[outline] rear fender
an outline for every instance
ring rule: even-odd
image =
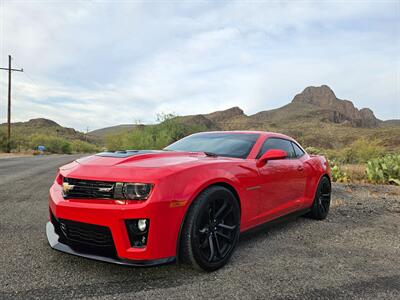
[[[310,170],[308,176],[306,186],[306,192],[304,204],[305,207],[310,207],[314,201],[315,195],[318,185],[320,181],[323,176],[328,176],[329,180],[332,181],[330,168],[328,160],[324,156],[316,155],[310,155],[310,159],[305,162],[308,166]]]

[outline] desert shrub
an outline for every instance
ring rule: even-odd
[[[361,138],[352,143],[351,145],[333,153],[331,153],[331,157],[334,156],[336,160],[342,163],[348,163],[352,164],[357,163],[365,163],[369,160],[374,158],[378,158],[380,156],[384,153],[384,149],[377,140],[368,140],[365,138]]]
[[[349,182],[350,180],[350,179],[346,172],[344,172],[337,162],[333,160],[330,160],[329,162],[331,169],[332,176],[332,180],[335,182]]]
[[[315,155],[321,154],[324,152],[320,149],[315,147],[309,146],[310,147],[306,147],[305,149],[308,154]]]
[[[366,176],[369,181],[373,183],[390,183],[400,185],[400,154],[393,155],[387,155],[383,157],[369,160],[367,163],[366,172]]]
[[[7,137],[5,133],[1,130],[0,131],[0,151],[6,151],[7,149]]]
[[[340,164],[340,167],[341,171],[345,173],[349,181],[354,182],[365,182],[366,180],[366,173],[365,175],[366,168],[366,164]]]
[[[125,133],[107,135],[106,140],[106,148],[109,150],[134,149],[140,150],[143,149],[161,149],[174,142],[194,132],[204,131],[206,128],[200,125],[189,125],[178,122],[174,115],[170,114],[162,114],[157,116],[157,120],[161,123],[154,125],[138,126]]]
[[[124,149],[124,141],[127,134],[125,133],[120,133],[118,134],[110,134],[106,135],[105,140],[105,147],[109,150],[111,151]],[[128,149],[130,148],[125,148]]]
[[[93,144],[91,144],[87,142],[79,140],[74,140],[71,142],[71,146],[72,152],[85,153],[94,153],[99,151],[99,147]]]
[[[53,153],[65,154],[69,154],[72,152],[72,148],[71,143],[67,140],[63,138],[59,137],[42,135],[32,135],[30,139],[31,143],[31,149],[36,149],[38,145],[43,145],[46,147],[46,151]]]

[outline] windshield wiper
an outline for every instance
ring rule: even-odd
[[[216,154],[212,152],[203,151],[203,152],[206,156],[213,157],[218,157],[218,154]]]

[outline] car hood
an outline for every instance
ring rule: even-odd
[[[144,151],[110,152],[105,152],[82,158],[60,168],[60,172],[64,177],[68,177],[92,180],[107,180],[116,181],[135,180],[148,181],[149,179],[154,180],[197,165],[212,164],[222,162],[237,161],[242,159],[222,157],[210,157],[201,152],[182,152],[142,150]]]

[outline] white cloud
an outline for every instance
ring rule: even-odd
[[[380,118],[400,118],[400,67],[399,63],[400,9],[398,2],[379,3],[375,2],[282,2],[250,3],[244,2],[172,4],[131,2],[118,3],[84,2],[71,4],[67,2],[2,2],[0,7],[0,65],[6,65],[7,54],[12,54],[18,67],[24,67],[26,74],[13,73],[14,99],[13,120],[20,121],[35,117],[47,117],[65,125],[83,130],[88,126],[92,129],[137,120],[153,122],[157,112],[174,112],[180,114],[205,113],[238,105],[248,114],[285,105],[297,93],[309,85],[329,84],[339,97],[353,100],[358,107],[371,107]],[[5,121],[6,73],[0,72],[0,118]]]

